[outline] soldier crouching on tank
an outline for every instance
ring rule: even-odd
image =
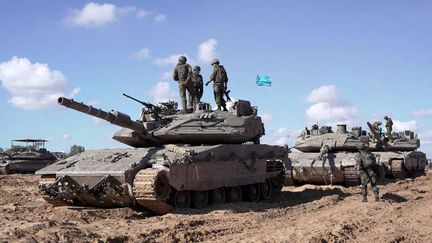
[[[367,202],[367,184],[370,183],[372,188],[372,190],[375,195],[375,201],[379,202],[379,193],[377,185],[377,176],[376,172],[377,166],[375,155],[368,151],[365,144],[360,144],[358,147],[358,152],[355,157],[356,163],[356,170],[359,176],[360,175],[362,194],[362,198],[363,196],[362,202]]]
[[[210,80],[205,83],[207,87],[209,83],[213,81],[214,83],[213,87],[214,89],[214,96],[216,103],[218,107],[217,110],[221,110],[221,106],[223,109],[223,111],[227,111],[225,101],[223,98],[224,94],[227,89],[227,85],[228,79],[227,74],[223,66],[219,65],[219,61],[218,59],[214,59],[211,64],[213,68],[212,74],[211,75],[209,79]]]
[[[179,83],[179,93],[181,98],[183,111],[185,113],[187,113],[187,107],[186,90],[188,91],[195,103],[198,103],[196,97],[193,86],[191,81],[192,75],[192,68],[189,64],[185,63],[187,62],[187,58],[184,56],[180,56],[178,60],[178,63],[175,68],[173,74],[173,79]]]
[[[196,108],[196,105],[195,101],[199,103],[202,97],[203,93],[203,79],[201,73],[200,75],[200,70],[201,70],[200,66],[194,66],[192,75],[191,79],[193,88],[196,96],[196,99],[194,99],[192,95],[189,92],[189,103],[191,107]]]

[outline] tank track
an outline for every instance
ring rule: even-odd
[[[359,178],[359,177],[356,172],[356,170],[354,166],[350,166],[352,167],[345,167],[343,170],[344,175],[345,179],[345,185],[348,187],[352,187],[360,185]]]
[[[295,185],[294,182],[292,174],[293,173],[291,169],[287,170],[286,170],[284,174],[283,186],[293,186]]]
[[[166,198],[160,198],[156,192],[157,188],[157,180],[159,173],[163,173],[159,170],[149,168],[151,169],[147,169],[141,170],[137,173],[133,182],[133,193],[135,197],[136,202],[148,209],[157,214],[165,214],[171,212],[172,206],[165,202]]]
[[[393,160],[391,166],[391,170],[392,174],[395,179],[404,180],[407,176],[407,172],[403,162],[403,160],[399,159],[395,160]]]

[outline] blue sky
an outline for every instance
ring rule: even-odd
[[[11,139],[27,137],[46,138],[51,140],[47,147],[53,150],[67,149],[74,143],[90,148],[118,147],[123,145],[110,139],[117,127],[59,107],[53,102],[58,95],[74,96],[76,100],[87,102],[106,110],[116,109],[137,117],[141,106],[120,96],[123,92],[151,102],[177,97],[177,85],[169,76],[174,66],[173,60],[180,54],[186,54],[192,64],[200,64],[205,80],[210,74],[209,60],[217,56],[226,68],[230,79],[229,86],[233,97],[252,101],[266,121],[267,134],[263,141],[269,143],[287,143],[293,146],[293,140],[301,128],[317,121],[321,124],[334,124],[341,122],[365,127],[365,122],[376,120],[388,115],[395,119],[395,129],[414,129],[422,139],[422,150],[432,155],[432,103],[430,97],[432,89],[432,3],[428,1],[183,1],[97,1],[1,1],[0,6],[0,83],[0,110],[3,118],[0,122],[0,147],[8,147]],[[273,87],[256,87],[255,80],[257,73],[269,75],[273,80]],[[204,99],[214,104],[211,88],[204,90]]]

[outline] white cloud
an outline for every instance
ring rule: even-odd
[[[215,50],[218,43],[217,40],[213,39],[210,39],[206,41],[201,43],[198,48],[198,60],[204,63],[210,63],[216,56]]]
[[[166,102],[170,100],[176,101],[178,97],[177,93],[172,90],[171,87],[170,83],[165,81],[159,81],[154,85],[148,93],[149,96],[153,97],[154,101],[157,103],[162,102]]]
[[[163,73],[161,78],[163,78],[161,79],[165,81],[169,80],[172,80],[172,75],[174,74],[170,71],[165,72]]]
[[[137,17],[140,18],[144,18],[150,15],[151,13],[151,12],[141,9],[139,9],[137,13]]]
[[[181,56],[186,56],[189,63],[189,59],[186,54],[174,54],[164,58],[158,58],[154,61],[155,63],[156,64],[160,66],[172,65],[176,65],[178,62],[178,58]]]
[[[335,85],[324,85],[316,89],[313,89],[306,99],[308,103],[327,102],[332,102],[336,100],[337,100],[338,91]]]
[[[428,110],[418,110],[413,112],[412,115],[418,117],[432,117],[432,109]]]
[[[276,130],[271,129],[265,133],[267,133],[262,139],[262,143],[266,144],[275,145],[279,145],[281,146],[288,145],[293,142],[294,137],[295,139],[294,133],[295,132],[291,131],[287,128],[280,128]]]
[[[145,60],[150,58],[150,52],[149,48],[144,48],[140,50],[135,53],[131,54],[130,57],[137,60]]]
[[[272,114],[270,113],[263,113],[265,114],[261,114],[260,116],[263,122],[263,123],[267,124],[265,123],[270,122],[272,121]]]
[[[311,91],[309,95],[307,96],[306,101],[312,105],[305,111],[306,118],[310,124],[318,122],[323,125],[334,125],[340,123],[350,124],[354,124],[358,116],[358,111],[356,107],[351,104],[347,101],[339,98],[339,93],[337,87],[334,85],[324,85],[320,87]]]
[[[68,134],[64,134],[62,137],[62,139],[66,140],[70,140],[71,138],[72,137]]]
[[[339,123],[352,124],[355,118],[357,118],[358,111],[356,107],[352,106],[333,106],[329,103],[325,102],[320,102],[310,106],[306,111],[306,116],[309,121],[313,123],[325,121],[326,122],[335,123],[333,124]]]
[[[83,9],[73,9],[69,15],[63,20],[67,23],[74,26],[80,26],[92,28],[105,26],[106,25],[118,21],[122,17],[127,15],[134,14],[137,18],[141,19],[151,15],[152,13],[148,11],[143,9],[139,9],[133,6],[118,6],[113,4],[107,3],[99,3],[91,2],[84,5]],[[164,14],[159,14],[154,17],[154,21],[158,23],[166,22],[168,17]]]
[[[91,2],[85,5],[82,9],[77,9],[73,10],[70,16],[65,20],[73,25],[78,26],[93,27],[97,27],[105,25],[109,23],[115,22],[118,18],[118,7],[112,4],[102,4]]]
[[[159,14],[154,17],[154,21],[158,23],[162,23],[167,21],[167,16],[164,14]]]
[[[420,133],[419,136],[420,141],[421,139],[421,144],[424,145],[432,145],[432,131],[431,131],[424,133]]]
[[[30,110],[44,109],[56,105],[58,96],[65,96],[72,97],[79,93],[80,89],[75,87],[67,96],[64,92],[68,85],[64,76],[60,71],[55,70],[51,70],[47,64],[36,63],[32,64],[29,59],[25,58],[12,57],[11,60],[1,63],[0,64],[0,79],[4,88],[9,91],[12,96],[9,100],[11,104],[21,109]]]
[[[418,125],[417,121],[413,120],[408,121],[404,122],[397,120],[393,120],[393,130],[396,132],[408,130],[415,131],[419,130],[418,129]]]

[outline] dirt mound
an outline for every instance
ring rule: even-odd
[[[348,241],[409,242],[432,242],[432,227],[431,223],[432,213],[432,173],[425,176],[392,183],[388,181],[380,187],[382,201],[377,203],[373,202],[364,203],[360,202],[360,189],[334,186],[317,186],[307,185],[300,187],[286,187],[275,200],[257,203],[240,203],[209,207],[204,210],[187,209],[161,216],[152,216],[144,210],[140,211],[127,208],[101,209],[77,207],[53,207],[40,198],[37,189],[38,176],[28,175],[0,175],[0,238],[4,241],[23,241],[30,242],[53,241],[125,242],[140,241],[152,242],[159,241],[253,241],[335,242]]]

